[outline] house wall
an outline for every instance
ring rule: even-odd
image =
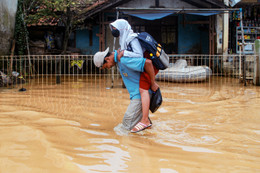
[[[207,24],[202,25],[200,24],[187,24],[183,25],[183,15],[178,15],[178,26],[177,30],[178,36],[178,53],[181,54],[208,54],[209,52],[209,29]],[[106,37],[105,35],[106,47],[110,47],[110,50],[113,50],[113,45],[114,39],[108,26],[107,24],[106,29]],[[185,20],[188,21],[197,21],[208,20],[207,17],[194,15],[186,15]],[[118,38],[115,45],[115,49],[119,49]]]
[[[183,18],[183,14],[175,14],[178,18],[178,24],[176,32],[178,40],[176,42],[178,45],[178,50],[172,53],[185,54],[209,54],[209,24],[205,23],[209,21],[209,17],[205,16],[193,15],[186,14],[185,20]],[[120,7],[137,8],[150,8],[151,6],[155,6],[155,0],[132,0],[127,3],[120,5]],[[181,0],[174,0],[168,1],[160,0],[159,4],[160,8],[162,6],[169,8],[199,8],[185,2]],[[111,34],[106,25],[106,30],[105,39],[106,47],[109,46],[111,51],[113,47],[113,38]],[[216,31],[220,31],[217,37],[219,42],[218,47],[218,52],[222,51],[221,34],[223,25],[216,23],[215,27],[218,27]],[[194,24],[183,24],[183,22],[188,22],[193,20]],[[133,23],[134,17],[129,17],[130,24]],[[204,24],[199,24],[198,25],[199,21],[205,21]],[[120,18],[124,17],[128,18],[127,14],[123,17],[121,13]],[[117,43],[115,49],[119,48]],[[116,15],[114,12],[114,18]],[[106,21],[106,16],[104,21]],[[217,21],[220,22],[221,20]]]
[[[241,0],[241,2],[246,3],[255,3],[260,1],[258,0]]]
[[[202,54],[208,54],[209,52],[209,35],[208,24],[207,26],[198,24],[186,24],[185,26],[182,24],[183,20],[183,15],[178,15],[178,32],[177,30],[178,36],[178,53],[181,54],[190,54],[188,53],[197,54],[195,53]],[[155,1],[153,0],[133,0],[131,1],[120,6],[120,7],[139,8],[150,8],[151,6],[155,6]],[[176,0],[168,1],[160,0],[159,5],[159,6],[163,6],[169,8],[199,8],[180,0]],[[196,21],[205,20],[206,17],[194,15],[186,15],[185,21]],[[203,31],[200,29],[203,28]]]
[[[17,0],[1,0],[0,3],[0,43],[0,55],[4,55],[9,54],[10,49],[12,40],[14,35],[15,21],[16,14],[17,8]]]
[[[90,45],[90,30],[86,29],[78,30],[76,32],[76,48],[78,48],[80,49],[82,54],[87,55],[92,55],[96,53],[99,49],[99,38],[96,34],[100,33],[99,32],[99,26],[93,26],[92,31],[92,45]]]
[[[209,32],[207,28],[207,26],[198,24],[185,24],[185,27],[182,23],[184,15],[179,15],[178,32],[178,53],[181,54],[208,54],[209,52],[209,44],[208,46],[209,40]],[[203,20],[205,17],[193,15],[186,15],[185,18],[186,21],[190,21]]]

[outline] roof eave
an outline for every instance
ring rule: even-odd
[[[89,18],[93,16],[101,11],[106,9],[110,7],[114,7],[119,4],[122,3],[128,2],[131,0],[105,0],[103,1],[99,1],[92,5],[87,9],[86,13],[83,14],[85,19]],[[216,0],[203,0],[207,3],[211,4],[217,8],[225,9],[229,7],[220,1]],[[189,2],[193,1],[199,5],[195,0],[188,0]],[[185,1],[187,0],[183,0]]]
[[[106,0],[104,1],[103,2],[103,3],[96,5],[94,4],[88,8],[88,10],[85,14],[84,12],[85,19],[86,19],[93,16],[99,12],[106,9],[110,7],[112,7],[120,3],[125,2],[130,0]]]

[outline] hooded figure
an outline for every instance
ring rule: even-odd
[[[117,20],[109,24],[111,31],[113,31],[113,27],[115,27],[119,32],[119,39],[120,49],[123,50],[124,50],[124,56],[133,57],[143,57],[143,51],[141,46],[138,40],[137,35],[137,34],[133,32],[130,25],[127,20],[121,19],[117,19]]]

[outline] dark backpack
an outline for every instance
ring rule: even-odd
[[[158,69],[160,70],[164,70],[164,69],[168,68],[169,64],[169,58],[167,54],[164,51],[161,45],[157,43],[157,42],[151,35],[146,32],[140,32],[142,33],[138,33],[138,37],[137,37],[142,47],[146,49],[146,52],[147,50],[149,54],[154,66]]]

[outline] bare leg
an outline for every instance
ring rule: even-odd
[[[150,99],[149,93],[148,90],[143,89],[139,88],[140,90],[142,106],[142,114],[143,114],[142,118],[138,124],[131,130],[131,132],[135,132],[139,131],[141,127],[140,128],[139,123],[141,123],[143,128],[144,127],[147,126],[147,127],[151,126],[151,123],[148,117],[149,115]]]
[[[149,125],[150,123],[149,119],[148,118],[149,114],[150,100],[150,96],[148,90],[142,89],[140,88],[141,99],[142,105],[142,111],[143,115],[141,120],[140,122],[144,124]]]

